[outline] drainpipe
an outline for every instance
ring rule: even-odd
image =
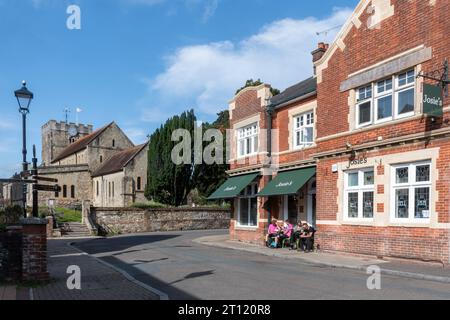
[[[269,162],[265,165],[271,166],[272,164],[272,123],[274,111],[274,105],[271,104],[269,99],[269,102],[266,108],[267,118],[267,123],[268,121],[267,128],[267,150]],[[268,214],[268,222],[270,226],[271,220],[271,212],[270,208],[267,208]],[[272,179],[272,176],[269,176],[269,183]]]

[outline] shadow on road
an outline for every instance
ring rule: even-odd
[[[151,244],[172,239],[180,236],[176,235],[162,235],[156,234],[154,235],[147,235],[129,236],[109,238],[99,239],[95,239],[77,243],[75,245],[82,250],[90,254],[96,254],[112,252],[123,251],[140,245]],[[127,252],[142,251],[140,250],[131,250]]]
[[[93,255],[101,255],[100,259],[126,272],[139,281],[159,290],[167,294],[171,300],[199,300],[199,298],[175,287],[170,284],[160,280],[137,268],[137,266],[143,263],[149,263],[166,260],[167,258],[149,261],[140,260],[136,260],[134,264],[129,264],[115,257],[125,253],[143,251],[133,248],[140,245],[154,244],[160,242],[173,239],[179,237],[179,235],[172,235],[156,234],[154,235],[147,235],[127,236],[111,238],[89,240],[83,242],[73,243],[76,247],[83,251]],[[201,273],[191,274],[181,279],[174,282],[175,283],[190,279],[206,276],[214,273],[214,271],[207,271]],[[190,247],[188,246],[177,246],[180,247]]]
[[[213,275],[215,271],[216,270],[208,270],[210,271],[192,273],[188,275],[187,275],[181,279],[175,281],[170,283],[172,285],[176,283],[182,282],[182,281],[190,279],[194,279],[206,276]]]

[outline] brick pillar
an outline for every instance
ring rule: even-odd
[[[5,240],[5,246],[7,250],[8,254],[6,261],[5,276],[5,280],[10,281],[17,281],[21,279],[21,275],[22,271],[21,269],[22,261],[22,252],[21,254],[22,246],[22,227],[18,226],[12,226],[7,228]]]
[[[25,281],[33,281],[44,282],[49,280],[49,274],[47,270],[47,219],[42,219],[31,218],[27,219],[22,219],[21,222],[23,228],[22,243],[22,279]]]

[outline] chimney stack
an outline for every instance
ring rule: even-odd
[[[323,42],[319,42],[321,43],[318,43],[318,48],[311,53],[313,57],[313,63],[314,63],[321,59],[325,53],[328,49],[329,48],[329,44]],[[316,75],[316,69],[314,65],[314,75]]]

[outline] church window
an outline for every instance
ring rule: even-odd
[[[71,187],[71,197],[72,199],[75,198],[75,187],[73,184]]]
[[[137,180],[137,190],[140,191],[142,186],[142,184],[141,177],[138,177]]]
[[[63,185],[63,198],[67,198],[67,185]]]

